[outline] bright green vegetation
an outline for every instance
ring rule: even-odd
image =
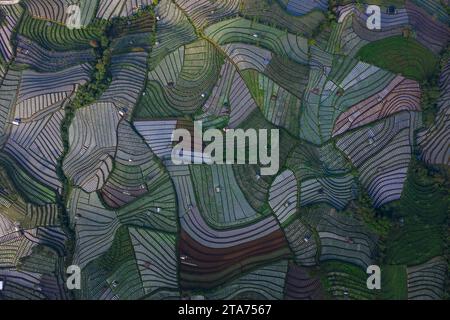
[[[44,205],[48,203],[54,203],[56,200],[54,191],[43,185],[36,180],[30,176],[17,165],[9,156],[4,153],[0,153],[0,164],[7,172],[9,177],[12,181],[20,194],[26,201],[39,205]]]
[[[260,110],[256,109],[250,114],[246,120],[239,125],[239,128],[246,130],[252,128],[256,130],[267,129],[269,133],[271,129],[276,129],[278,128],[266,120]],[[280,155],[279,161],[280,169],[282,168],[287,158],[289,153],[295,145],[296,139],[291,136],[286,130],[279,129],[279,141],[285,141],[280,144],[279,157]],[[272,147],[268,146],[268,150],[271,150]],[[267,142],[270,145],[270,137]]]
[[[266,76],[254,70],[245,70],[243,73],[243,78],[256,102],[265,116],[265,118],[275,125],[283,127],[293,135],[298,137],[299,131],[299,117],[301,101],[295,96],[283,88]]]
[[[307,63],[308,43],[306,38],[272,27],[243,18],[236,18],[228,20],[222,21],[211,26],[205,29],[205,35],[217,44],[221,45],[238,42],[255,45],[264,48],[273,52],[273,53],[289,57],[293,61],[304,64]]]
[[[145,95],[141,100],[136,108],[135,115],[137,119],[148,118],[174,117],[181,114],[189,116],[193,115],[207,100],[214,86],[219,78],[221,68],[224,61],[224,56],[216,47],[206,40],[200,40],[191,43],[170,54],[169,58],[152,70],[149,75],[149,80],[145,89]],[[160,75],[172,77],[169,81]]]
[[[357,55],[359,59],[395,73],[399,73],[406,77],[419,81],[423,81],[433,74],[438,65],[438,59],[433,53],[413,39],[400,36],[395,36],[370,43],[360,49]]]
[[[106,23],[107,22],[97,21],[85,28],[79,29],[70,29],[60,24],[43,20],[32,18],[29,14],[25,14],[23,20],[18,29],[18,33],[38,43],[45,48],[49,50],[65,51],[66,50],[78,50],[90,48],[92,40],[100,40]]]
[[[370,300],[376,298],[376,291],[367,289],[366,283],[367,279],[367,275],[363,269],[348,263],[333,261],[322,264],[320,272],[322,283],[328,294],[328,297],[334,299]]]
[[[406,225],[392,231],[392,234],[387,238],[386,243],[388,244],[385,258],[387,264],[404,264],[409,266],[416,265],[426,262],[431,259],[442,254],[444,247],[443,226],[417,225]]]
[[[357,200],[353,202],[347,210],[354,213],[362,219],[369,230],[382,237],[387,236],[392,227],[392,223],[387,217],[377,216],[377,211],[373,208],[372,201],[366,191],[360,187]]]
[[[151,186],[148,186],[148,194],[139,198],[135,201],[127,205],[122,207],[117,211],[117,215],[122,223],[139,227],[144,227],[165,232],[176,232],[177,228],[176,215],[176,204],[174,188],[168,175],[164,172],[158,179],[154,179]],[[156,214],[149,215],[148,212],[155,212],[157,206],[162,211]]]
[[[129,259],[134,254],[132,245],[128,230],[126,227],[120,227],[117,231],[113,242],[110,248],[102,257],[97,260],[99,266],[109,272],[112,272],[120,263],[122,261]]]
[[[122,297],[129,299],[142,297],[144,293],[141,282],[139,271],[135,259],[135,255],[131,239],[127,227],[120,227],[117,231],[113,243],[107,252],[99,258],[92,262],[85,268],[89,277],[84,278],[83,289],[81,292],[82,298],[89,298],[96,295],[97,291],[99,290],[98,285],[106,285],[110,286],[114,293]]]
[[[274,55],[270,61],[264,73],[266,75],[276,83],[290,92],[296,96],[301,99],[304,93],[305,88],[308,83],[308,79],[310,71],[309,67],[302,64],[297,63],[283,56]]]
[[[17,190],[15,186],[4,169],[0,169],[0,202],[1,214],[11,220],[20,223],[21,227],[29,229],[40,226],[42,227],[50,225],[55,225],[58,223],[57,216],[57,208],[56,204],[48,204],[44,206],[40,206],[29,203],[28,204]]]
[[[133,115],[135,119],[143,119],[179,117],[182,116],[182,112],[172,107],[167,101],[164,89],[158,82],[154,81],[148,81],[145,90],[145,95],[140,100],[138,105],[135,109]]]
[[[245,82],[245,83],[252,95],[254,99],[258,106],[263,106],[265,93],[263,85],[260,83],[259,78],[259,74],[256,70],[250,69],[242,71],[243,78]]]
[[[396,300],[402,300],[407,299],[407,270],[405,265],[386,265],[381,267],[381,293],[383,299]]]
[[[111,76],[108,69],[110,64],[111,58],[111,50],[108,48],[103,46],[97,49],[97,55],[98,59],[94,69],[92,77],[92,81],[83,86],[81,86],[77,92],[77,94],[73,101],[73,108],[79,108],[88,105],[92,103],[101,96],[102,93],[106,90],[109,85],[111,81]]]
[[[400,200],[385,206],[382,210],[385,214],[398,221],[402,220],[397,227],[393,229],[387,240],[386,259],[386,263],[399,264],[416,265],[427,261],[443,253],[445,225],[448,218],[449,206],[448,186],[445,179],[441,175],[426,168],[420,163],[414,161],[410,167],[406,183]]]
[[[399,213],[403,215],[408,220],[417,220],[417,218],[424,223],[438,225],[445,223],[448,214],[449,202],[449,196],[448,191],[443,184],[443,182],[435,181],[433,177],[429,176],[427,170],[418,164],[410,168],[410,172],[402,194],[402,197],[399,203]]]

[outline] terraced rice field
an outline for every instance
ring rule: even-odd
[[[69,18],[68,7],[76,2],[69,0],[24,0],[24,4],[31,16],[35,18],[53,21],[61,23],[65,23]],[[86,25],[90,23],[93,18],[98,2],[97,0],[84,0],[77,2],[79,6],[80,10],[81,25]]]
[[[181,113],[188,114],[195,112],[206,100],[207,96],[212,89],[213,85],[218,78],[221,65],[223,62],[221,54],[215,47],[205,40],[201,40],[180,48],[162,60],[158,66],[152,71],[148,75],[149,84],[152,84],[150,92],[146,92],[145,105],[145,109],[165,109],[164,106],[172,106],[168,109],[174,108]]]
[[[422,0],[327,1],[323,0],[24,0],[0,2],[0,300],[173,300],[315,300],[319,299],[346,300],[436,300],[449,298],[448,276],[450,127],[450,67],[448,49],[450,38],[448,1]],[[214,143],[233,129],[256,130],[259,143],[236,148],[236,157],[225,164],[176,163],[173,158],[175,130],[193,134],[200,120],[204,131],[214,129]],[[368,30],[366,9],[369,4],[381,6],[381,30]],[[66,284],[70,264],[81,267],[81,289],[71,291]],[[381,290],[367,288],[367,266],[381,267]],[[82,28],[70,28],[70,5],[80,6]],[[256,163],[231,164],[242,155],[256,156]],[[270,154],[275,173],[264,175]],[[193,140],[187,144],[205,148],[211,142]],[[277,129],[279,140],[260,141],[266,132],[275,138]]]
[[[250,222],[258,217],[258,213],[252,209],[250,205],[246,200],[244,195],[240,190],[233,171],[230,167],[216,166],[197,166],[193,165],[190,169],[195,190],[198,195],[200,209],[208,218],[208,222],[213,225],[224,227],[228,227],[242,223]]]
[[[181,267],[181,284],[185,289],[194,288],[200,285],[201,288],[210,288],[216,285],[222,284],[228,279],[234,276],[243,269],[247,270],[256,267],[266,260],[273,261],[289,255],[287,244],[275,219],[268,217],[250,225],[241,227],[237,229],[226,230],[213,229],[206,224],[197,208],[193,207],[189,212],[185,213],[181,220],[182,231],[181,236],[182,241],[180,248],[181,254],[184,258]]]
[[[351,161],[360,171],[360,181],[367,189],[375,206],[380,206],[387,202],[399,199],[401,195],[406,177],[411,155],[412,148],[411,144],[413,131],[417,124],[418,118],[416,113],[403,112],[385,120],[372,127],[365,128],[349,133],[337,142],[337,146],[341,150],[349,157]],[[354,150],[349,146],[355,146]],[[383,129],[389,127],[393,129]]]
[[[318,27],[322,23],[325,21],[325,12],[328,8],[327,0],[309,0],[311,1],[296,0],[290,1],[286,3],[286,1],[259,1],[243,0],[241,5],[240,12],[243,16],[253,19],[257,19],[263,22],[274,25],[282,29],[288,29],[290,32],[297,33],[310,37]]]
[[[307,42],[305,38],[290,33],[282,32],[281,30],[269,27],[260,23],[255,23],[247,19],[236,18],[220,22],[209,27],[205,30],[205,34],[212,40],[218,44],[222,45],[230,43],[240,42],[259,45],[278,54],[287,56],[294,61],[301,63],[306,63],[307,46]]]
[[[285,293],[285,298],[289,300],[312,300],[323,299],[323,289],[319,279],[315,277],[308,274],[308,270],[294,265],[290,265],[289,268],[286,280]]]
[[[283,298],[283,293],[288,265],[287,261],[280,261],[266,266],[249,273],[226,285],[217,289],[206,295],[208,299],[224,300],[227,299],[254,299],[275,300],[279,300]]]
[[[421,225],[417,226],[406,226],[390,239],[389,240],[391,243],[386,252],[386,260],[392,264],[402,264],[415,265],[423,263],[432,258],[441,255],[443,251],[442,242],[442,235],[443,231],[440,226]]]
[[[448,165],[450,161],[449,158],[448,138],[449,128],[448,124],[450,120],[449,106],[450,104],[449,100],[450,90],[450,64],[448,59],[443,59],[443,65],[439,80],[440,95],[437,102],[438,111],[436,116],[435,123],[429,128],[418,133],[418,143],[421,149],[421,157],[426,163],[438,165],[440,164],[444,165]]]
[[[367,289],[366,283],[367,277],[364,270],[351,264],[339,262],[329,262],[324,264],[322,270],[322,280],[330,298],[335,299],[367,300],[371,300],[376,298],[376,294],[374,291]]]
[[[96,16],[101,19],[108,20],[115,17],[125,17],[130,16],[136,13],[139,8],[143,8],[150,5],[153,2],[150,0],[99,0],[99,5]]]
[[[81,187],[88,192],[92,192],[101,188],[105,182],[112,168],[113,164],[112,158],[115,152],[117,145],[117,138],[116,131],[119,121],[119,115],[115,107],[112,103],[98,103],[89,107],[79,110],[75,116],[74,120],[69,132],[69,143],[71,147],[67,156],[64,162],[64,172],[73,179],[74,184]],[[82,159],[87,159],[84,161],[79,161]],[[85,164],[80,166],[83,162]]]
[[[408,268],[408,299],[413,300],[433,300],[438,299],[443,295],[445,283],[445,273],[447,268],[445,264],[445,260],[440,257],[437,257],[419,266]]]
[[[89,41],[93,40],[98,40],[102,31],[102,24],[92,25],[83,29],[70,29],[63,25],[56,23],[34,18],[26,14],[25,14],[18,30],[18,33],[38,43],[43,47],[48,50],[63,51],[72,49],[73,50],[86,49],[90,47]]]
[[[427,79],[434,71],[437,64],[437,60],[434,54],[415,40],[397,36],[388,38],[371,43],[364,47],[359,51],[357,56],[362,60],[393,72],[401,74],[406,77],[419,81]],[[383,59],[379,58],[383,55]]]

